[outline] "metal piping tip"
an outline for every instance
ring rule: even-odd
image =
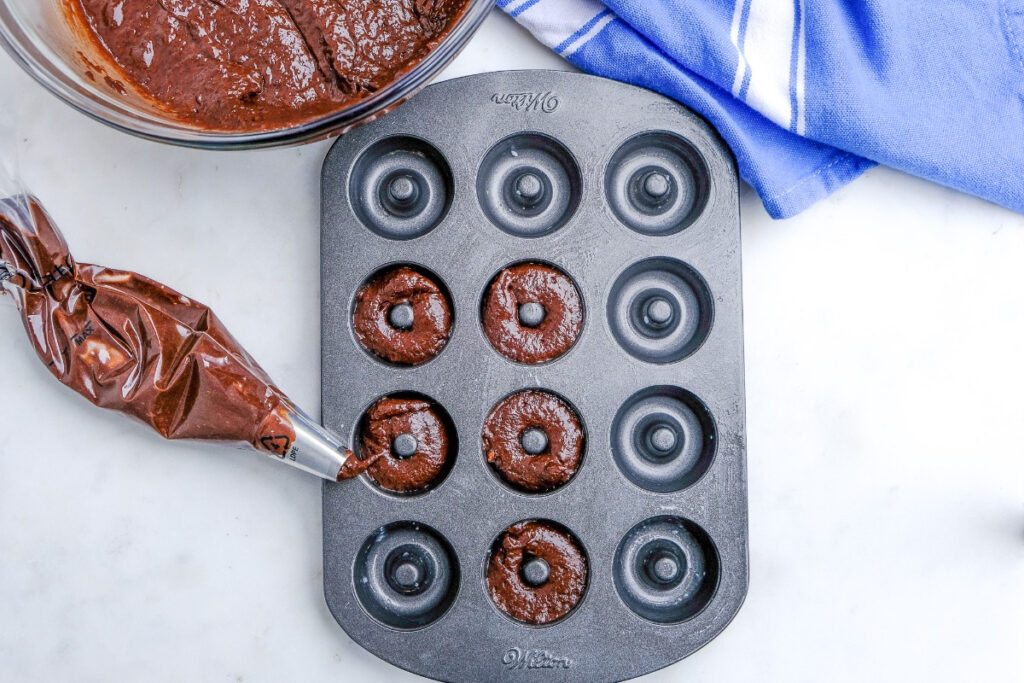
[[[284,462],[292,466],[330,481],[335,482],[339,481],[344,464],[353,454],[339,438],[302,412],[296,411],[288,414],[295,430],[295,438],[289,449],[283,458]]]

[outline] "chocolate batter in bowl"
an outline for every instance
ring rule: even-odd
[[[220,2],[191,0],[0,0],[0,42],[23,68],[49,90],[79,110],[118,129],[162,141],[191,146],[223,148],[293,144],[344,131],[395,107],[418,90],[460,51],[491,8],[494,0],[227,0]]]

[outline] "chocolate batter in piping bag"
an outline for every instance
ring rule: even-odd
[[[352,455],[342,442],[300,411],[235,340],[208,307],[136,273],[76,262],[51,218],[35,198],[23,194],[0,200],[0,285],[16,302],[28,336],[42,362],[58,380],[101,407],[123,412],[148,424],[166,438],[246,443],[258,451],[329,480],[340,480],[343,466]]]

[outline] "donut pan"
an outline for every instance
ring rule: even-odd
[[[445,411],[458,445],[445,479],[418,496],[381,491],[367,476],[323,488],[325,596],[331,612],[350,637],[379,658],[422,676],[449,681],[545,679],[607,681],[631,678],[662,668],[695,652],[723,630],[741,607],[748,581],[744,382],[738,184],[734,160],[714,130],[694,113],[659,95],[611,81],[566,72],[522,71],[472,76],[431,86],[402,108],[339,139],[325,160],[322,177],[322,399],[324,423],[357,443],[361,415],[380,397],[404,392],[428,397]],[[571,532],[587,557],[588,579],[581,602],[565,617],[544,627],[517,622],[498,609],[487,591],[486,570],[494,541],[512,524],[543,519]],[[535,495],[510,487],[488,464],[481,444],[484,420],[499,401],[525,388],[551,391],[573,407],[586,433],[582,465],[567,485]],[[537,365],[518,364],[497,352],[484,334],[481,309],[489,284],[504,267],[525,261],[552,265],[572,278],[585,305],[583,330],[573,348],[556,360]],[[398,264],[412,265],[439,281],[450,301],[454,319],[450,340],[438,356],[417,367],[391,366],[364,350],[351,324],[356,293],[376,272]]]

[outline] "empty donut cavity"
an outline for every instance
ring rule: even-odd
[[[626,142],[612,157],[607,170],[605,182],[606,195],[613,212],[624,225],[641,234],[653,236],[671,235],[688,227],[699,217],[707,203],[709,192],[709,173],[701,155],[691,144],[679,136],[665,132],[652,132],[639,135]]]
[[[454,184],[450,167],[438,150],[424,140],[410,137],[390,137],[377,142],[362,153],[353,167],[349,183],[350,202],[357,216],[368,229],[382,237],[395,240],[408,240],[427,234],[443,220],[451,204]]]
[[[706,607],[716,592],[720,577],[720,568],[717,550],[707,533],[692,521],[672,516],[660,516],[639,523],[628,532],[617,548],[613,565],[613,577],[617,592],[627,607],[644,619],[663,624],[679,623],[695,616]]]
[[[567,149],[554,139],[537,133],[524,133],[507,138],[496,145],[487,153],[480,167],[477,182],[477,193],[480,204],[488,218],[502,230],[518,237],[539,237],[556,231],[569,220],[579,205],[582,184],[579,167]]]
[[[665,257],[657,257],[638,262],[625,270],[613,284],[607,306],[607,317],[614,337],[627,352],[643,361],[660,364],[676,362],[690,355],[699,348],[709,334],[713,319],[713,306],[711,294],[705,281],[693,268],[678,260]]]
[[[674,386],[656,386],[639,391],[628,399],[619,409],[612,423],[611,438],[612,455],[620,471],[633,483],[647,490],[658,493],[669,493],[679,491],[696,483],[711,466],[717,447],[717,434],[714,419],[704,404],[694,394]]]
[[[427,626],[443,616],[453,602],[458,592],[460,573],[457,559],[449,543],[435,530],[425,525],[414,522],[398,522],[381,527],[367,538],[356,556],[353,577],[356,595],[366,612],[377,621],[396,629],[410,630]]]

